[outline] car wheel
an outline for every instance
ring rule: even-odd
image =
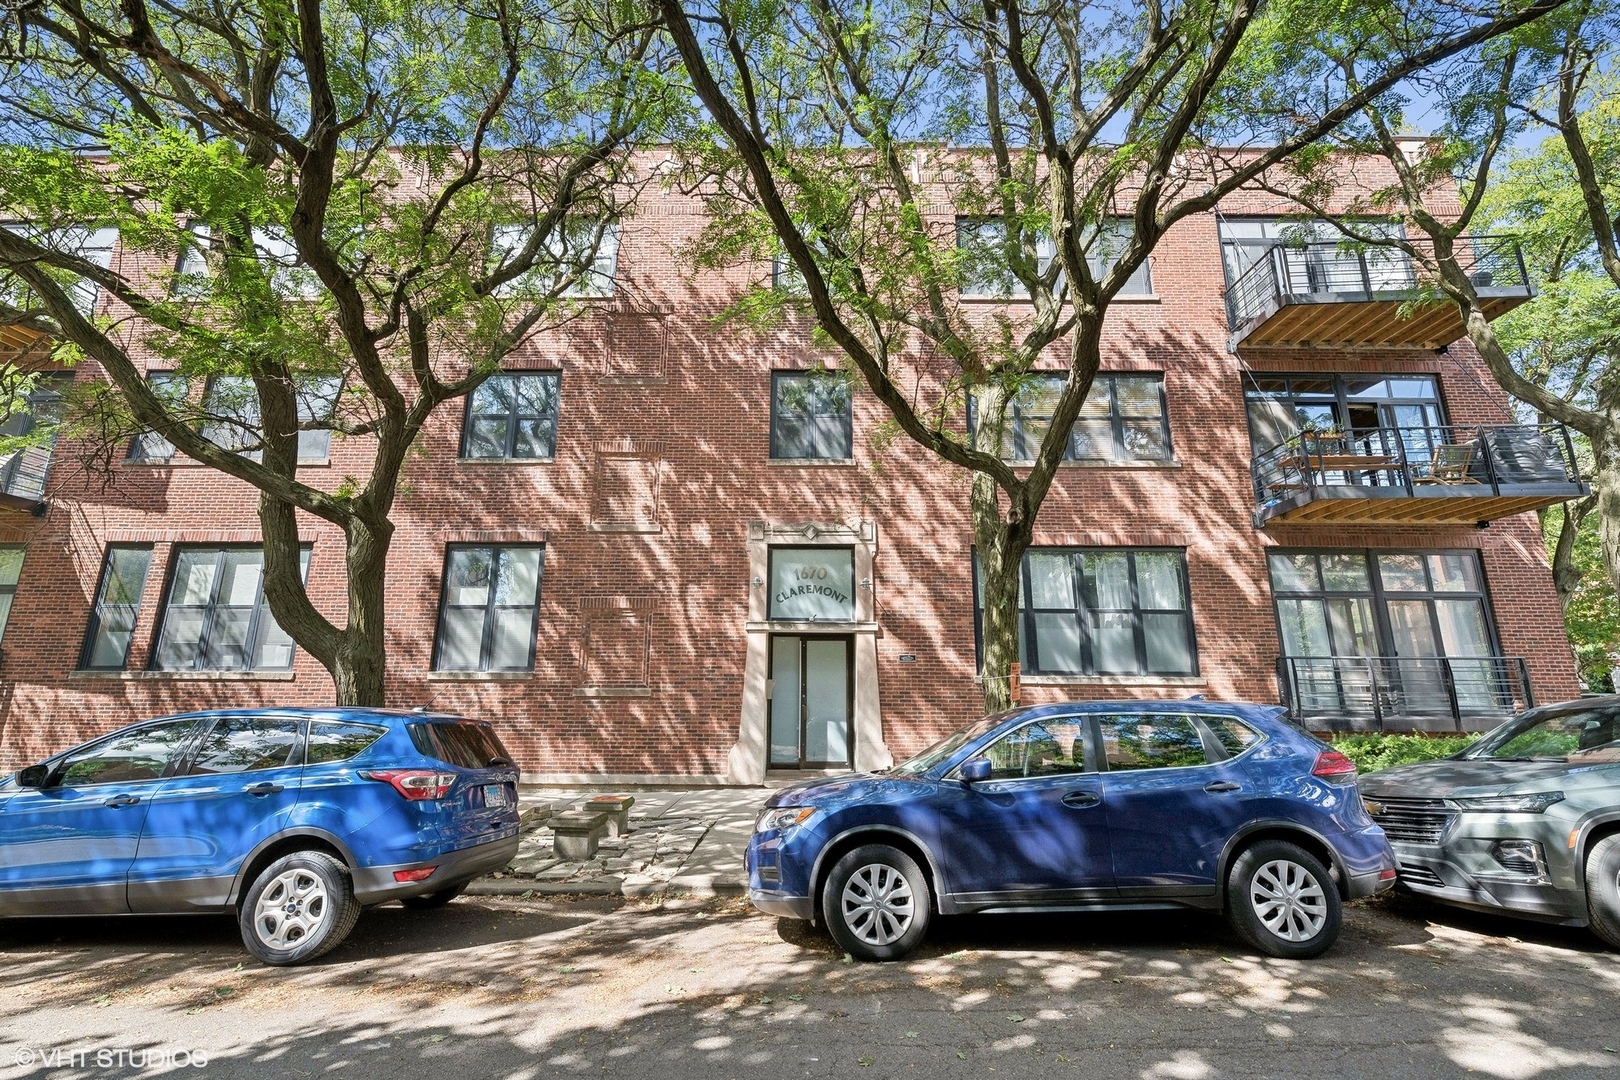
[[[401,898],[401,904],[407,908],[418,910],[429,910],[443,907],[462,894],[471,882],[463,881],[432,893]]]
[[[277,966],[301,963],[325,954],[344,940],[353,929],[360,912],[348,870],[341,862],[324,852],[306,851],[291,853],[270,864],[257,876],[239,907],[239,925],[247,950],[264,963]]]
[[[1585,867],[1586,894],[1590,929],[1611,947],[1620,948],[1620,835],[1611,835],[1601,840],[1591,848]]]
[[[891,846],[874,844],[855,848],[839,859],[826,878],[821,899],[824,922],[837,943],[850,955],[865,960],[882,961],[900,959],[914,950],[925,936],[931,913],[930,891],[924,874],[914,859]]]
[[[1340,932],[1343,911],[1337,890],[1327,870],[1316,857],[1294,844],[1279,840],[1263,840],[1244,850],[1234,862],[1228,876],[1227,903],[1230,923],[1239,936],[1258,950],[1274,957],[1300,959],[1318,956],[1332,946]]]

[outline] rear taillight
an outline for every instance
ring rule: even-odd
[[[457,774],[432,770],[409,769],[405,770],[360,770],[359,775],[366,779],[389,783],[407,800],[416,801],[436,800],[444,797],[455,783]]]
[[[1331,783],[1341,784],[1355,781],[1357,771],[1354,762],[1343,754],[1333,750],[1325,750],[1318,754],[1311,775]]]
[[[429,878],[436,870],[436,865],[417,869],[394,871],[394,878],[397,883],[410,883],[423,881]]]

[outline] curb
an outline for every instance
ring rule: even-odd
[[[565,882],[541,882],[519,879],[485,879],[474,880],[465,891],[466,896],[574,896],[613,897],[631,899],[653,899],[681,896],[697,898],[747,895],[746,884],[737,881],[691,882],[672,881],[664,883],[624,885],[599,881]]]

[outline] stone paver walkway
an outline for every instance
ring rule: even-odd
[[[504,872],[476,881],[469,891],[478,894],[592,894],[632,896],[740,894],[746,890],[743,855],[754,821],[771,791],[761,788],[667,789],[607,788],[524,788],[520,793],[520,807],[525,814],[547,808],[555,812],[573,809],[598,794],[631,794],[637,799],[630,813],[629,835],[602,838],[596,858],[585,862],[561,860],[553,851],[553,831],[542,823],[522,834],[518,855]]]

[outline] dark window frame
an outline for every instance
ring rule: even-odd
[[[105,549],[100,574],[91,607],[77,670],[90,671],[120,671],[126,669],[130,650],[133,644],[141,607],[144,600],[144,588],[149,577],[154,548],[152,544],[108,544]],[[114,553],[122,551],[145,551],[147,558],[132,603],[111,606],[131,609],[129,639],[126,643],[118,665],[96,665],[92,663],[96,642],[106,618],[106,592],[112,570]]]
[[[784,369],[772,371],[770,398],[770,456],[771,460],[848,462],[853,460],[854,445],[853,434],[853,388],[845,377],[838,373],[817,369]],[[780,408],[780,390],[784,383],[795,380],[814,382],[820,380],[840,383],[844,389],[844,408],[841,416],[843,440],[848,453],[838,456],[821,453],[815,422],[818,417],[838,417],[837,413],[808,411],[800,415],[807,424],[810,438],[811,452],[810,456],[790,456],[782,452],[782,438],[779,431],[779,424],[783,414]]]
[[[1025,676],[1160,678],[1197,678],[1201,670],[1186,548],[1157,545],[1133,546],[1082,547],[1057,545],[1030,547],[1020,566],[1019,626],[1021,670]],[[1098,613],[1115,614],[1127,609],[1090,609],[1086,603],[1083,567],[1075,567],[1077,587],[1076,605],[1073,609],[1033,608],[1027,603],[1031,583],[1029,554],[1066,554],[1076,558],[1087,554],[1126,553],[1132,604],[1132,630],[1137,672],[1097,672],[1093,649],[1091,616]],[[1081,671],[1043,671],[1032,661],[1035,613],[1071,611],[1077,615],[1080,632]],[[1174,672],[1148,670],[1143,614],[1178,614],[1184,617],[1190,670]],[[1178,557],[1184,608],[1142,608],[1136,556],[1141,553],[1169,553]],[[976,667],[983,669],[982,588],[977,551],[972,558]]]
[[[1112,445],[1112,456],[1079,456],[1075,428],[1086,418],[1083,411],[1071,428],[1062,461],[1111,464],[1172,463],[1176,460],[1169,418],[1165,373],[1161,371],[1109,371],[1096,373],[1087,401],[1106,380],[1108,391],[1108,415]],[[1152,418],[1145,416],[1127,416],[1121,411],[1117,381],[1122,379],[1151,379],[1157,386],[1159,431],[1164,451],[1162,456],[1138,456],[1130,453],[1125,440],[1126,423],[1144,424]],[[1012,413],[1005,436],[1012,442],[1013,456],[1004,456],[1001,460],[1014,465],[1032,465],[1039,440],[1031,444],[1021,403],[1016,397],[1007,404]],[[1037,371],[1030,376],[1061,384],[1068,377],[1066,372]],[[977,426],[977,411],[974,397],[968,396],[968,422],[970,438]],[[1050,416],[1035,422],[1043,422],[1050,428]]]
[[[173,776],[177,778],[196,776],[231,776],[243,773],[300,767],[304,766],[309,726],[309,720],[283,715],[230,714],[202,719],[187,748],[173,768]],[[293,724],[296,728],[293,745],[284,763],[259,769],[246,769],[231,773],[197,773],[193,772],[198,757],[219,725],[232,720],[252,720]]]
[[[1261,446],[1250,403],[1262,397],[1279,398],[1259,388],[1258,380],[1286,380],[1290,387],[1281,397],[1295,409],[1302,396],[1322,398],[1331,397],[1346,430],[1351,404],[1382,406],[1419,406],[1434,405],[1437,409],[1439,429],[1450,425],[1440,374],[1431,372],[1320,372],[1263,372],[1245,371],[1242,380],[1245,417],[1252,453],[1258,455],[1271,448]],[[1435,392],[1433,398],[1355,398],[1348,392],[1347,379],[1426,380],[1432,384]],[[1331,395],[1305,391],[1295,392],[1292,383],[1294,379],[1320,381],[1327,378],[1333,380],[1334,388]]]
[[[1503,655],[1491,591],[1479,549],[1434,547],[1356,548],[1274,547],[1265,549],[1267,580],[1273,596],[1273,615],[1280,656],[1286,657],[1284,632],[1278,600],[1314,600],[1368,598],[1372,602],[1374,627],[1378,637],[1379,656],[1394,657],[1394,638],[1386,604],[1391,591],[1384,588],[1377,557],[1383,555],[1424,555],[1424,572],[1431,588],[1425,591],[1393,591],[1395,599],[1419,599],[1428,603],[1433,624],[1439,626],[1433,604],[1436,598],[1476,598],[1481,601],[1486,631],[1495,658]],[[1271,573],[1270,557],[1274,555],[1309,555],[1315,557],[1317,577],[1324,587],[1316,592],[1278,590]],[[1463,555],[1471,557],[1480,583],[1479,590],[1435,590],[1427,560],[1428,555]],[[1370,591],[1328,589],[1320,567],[1323,555],[1357,555],[1366,561]]]
[[[16,593],[22,571],[26,563],[27,544],[6,543],[0,545],[0,551],[13,551],[23,553],[18,565],[17,581],[6,582],[0,579],[0,595],[9,598],[4,608],[0,613],[0,645],[3,645],[4,635],[8,626],[11,612],[14,607]]]
[[[151,464],[170,464],[178,454],[178,449],[165,437],[152,430],[143,430],[132,438],[126,457],[130,461]],[[159,400],[174,406],[181,406],[189,400],[191,391],[191,377],[177,370],[148,370],[145,375],[148,386]],[[159,386],[180,387],[178,394],[173,390],[160,390]],[[152,452],[161,446],[167,446],[167,454]]]
[[[534,370],[503,370],[491,376],[481,386],[495,379],[511,380],[510,407],[506,412],[506,432],[502,453],[498,455],[471,455],[469,451],[477,388],[467,394],[463,414],[463,426],[458,451],[459,461],[555,462],[560,428],[561,392],[562,373],[560,369],[538,369]],[[552,384],[550,420],[550,453],[546,455],[515,455],[515,450],[519,421],[546,419],[545,414],[521,412],[517,382],[523,379],[550,380]],[[475,414],[481,416],[501,415],[492,412]]]
[[[431,671],[515,672],[534,671],[538,650],[538,628],[544,585],[544,568],[547,545],[543,543],[458,543],[446,545],[440,580],[440,597],[430,667]],[[443,653],[446,611],[449,607],[447,588],[453,555],[457,550],[486,549],[490,552],[491,575],[483,608],[484,612],[483,633],[480,646],[480,662],[477,668],[444,668],[440,666]],[[498,607],[519,608],[531,605],[499,605],[496,601],[498,590],[499,554],[503,551],[513,549],[535,549],[541,552],[536,575],[527,664],[522,667],[491,667],[496,611]],[[458,608],[473,608],[478,605],[454,605]]]
[[[153,630],[147,670],[217,672],[247,671],[270,672],[291,671],[296,663],[298,647],[294,641],[286,666],[222,668],[201,666],[201,662],[208,654],[207,638],[215,622],[217,608],[234,606],[215,602],[223,579],[220,570],[223,559],[230,551],[259,550],[262,558],[263,544],[176,544],[171,547],[165,570],[160,611]],[[173,590],[183,552],[211,550],[217,554],[209,602],[202,605],[180,605],[186,608],[202,607],[204,623],[198,638],[198,662],[189,668],[167,668],[158,666],[163,636],[171,614]],[[250,660],[259,643],[259,635],[265,617],[274,618],[264,597],[262,560],[260,580],[246,634],[245,658]],[[302,573],[306,583],[312,556],[312,544],[301,544]]]

